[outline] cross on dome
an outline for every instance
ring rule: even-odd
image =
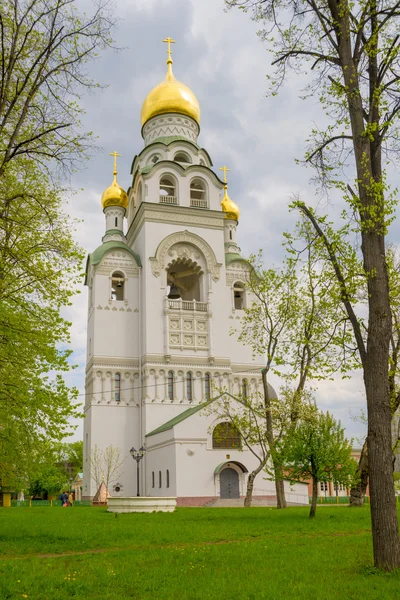
[[[167,61],[167,65],[170,64],[172,64],[171,49],[170,43],[175,43],[175,41],[171,37],[167,37],[167,38],[163,40],[163,42],[168,44],[167,53],[168,54]]]
[[[114,157],[113,174],[115,178],[117,174],[117,156],[119,157],[123,156],[115,151],[111,153],[109,153],[109,155]]]
[[[224,174],[223,177],[224,184],[225,183],[227,183],[227,179],[226,175],[227,171],[230,171],[230,169],[224,165],[223,167],[219,168],[219,170],[222,170]]]

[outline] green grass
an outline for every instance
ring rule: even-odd
[[[273,600],[277,599],[316,600],[322,599],[369,600],[392,600],[400,597],[400,574],[382,574],[372,568],[372,556],[369,509],[351,509],[339,506],[317,508],[317,518],[311,522],[308,518],[308,508],[291,508],[283,511],[267,508],[178,509],[175,513],[133,514],[115,516],[101,508],[22,508],[0,509],[0,599],[57,600],[61,598],[69,599],[206,600]]]

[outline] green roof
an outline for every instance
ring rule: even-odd
[[[92,253],[90,255],[90,262],[94,265],[98,264],[102,259],[107,252],[117,248],[123,249],[131,254],[134,258],[137,264],[140,268],[142,266],[140,258],[125,242],[115,241],[110,241],[104,243],[100,246]]]
[[[171,429],[176,425],[194,414],[207,406],[215,399],[211,399],[198,405],[190,408],[184,411],[177,416],[170,420],[165,423],[159,427],[147,434],[146,434],[145,438]]]
[[[247,264],[248,264],[248,261],[239,254],[237,253],[226,253],[225,256],[225,262],[227,266],[233,262],[236,261],[243,262]]]
[[[88,255],[86,265],[86,270],[85,285],[87,284],[87,280],[89,264],[96,265],[100,262],[106,253],[116,248],[125,250],[132,255],[135,260],[138,267],[142,266],[140,258],[127,244],[121,241],[108,241],[110,242],[105,242],[101,245],[92,253]]]

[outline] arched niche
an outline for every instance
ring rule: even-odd
[[[198,236],[185,230],[185,231],[171,234],[161,241],[156,251],[155,256],[150,258],[151,266],[153,275],[158,277],[168,269],[172,262],[178,258],[174,253],[179,248],[183,258],[199,264],[199,261],[203,256],[205,272],[210,273],[211,277],[214,281],[218,281],[220,276],[220,271],[222,264],[217,262],[215,254],[211,247],[205,240]],[[163,285],[166,285],[166,281],[163,281]]]

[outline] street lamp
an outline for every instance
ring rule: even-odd
[[[139,465],[140,461],[144,456],[146,450],[145,446],[143,446],[138,450],[136,450],[133,446],[129,451],[133,459],[136,460],[137,466],[137,494],[138,498],[140,496],[139,485]]]

